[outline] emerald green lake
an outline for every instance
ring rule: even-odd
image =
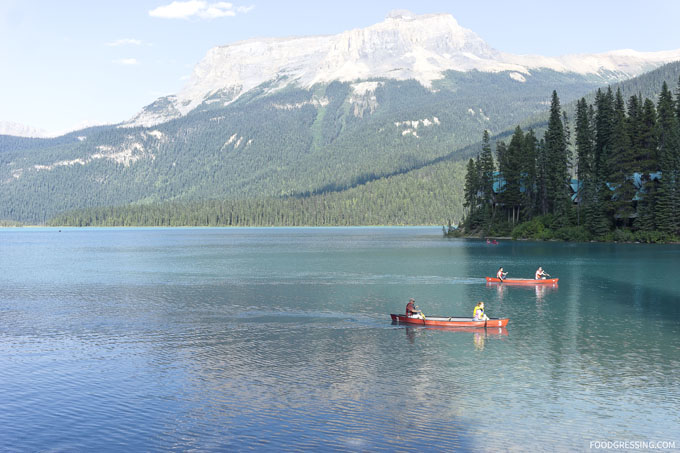
[[[0,451],[292,451],[306,450],[373,451],[587,451],[625,441],[641,450],[664,451],[680,447],[680,245],[611,244],[501,241],[498,245],[442,237],[441,228],[66,229],[0,229]],[[410,296],[427,315],[470,316],[476,301],[485,300],[488,316],[511,318],[507,329],[441,329],[391,324],[390,313],[402,313]],[[531,277],[539,265],[560,281],[557,286],[516,287],[484,283],[502,265],[511,277]]]

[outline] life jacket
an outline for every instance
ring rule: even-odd
[[[474,310],[473,311],[473,317],[475,317],[479,318],[483,317],[484,313],[484,308],[483,308],[480,306],[475,306]],[[477,311],[480,310],[481,310],[481,315],[477,316]]]
[[[503,273],[500,269],[497,273],[497,278],[502,280],[503,279],[503,275],[502,275]]]

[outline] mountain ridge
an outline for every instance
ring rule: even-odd
[[[463,191],[462,183],[466,170],[466,160],[480,153],[482,144],[478,139],[476,143],[407,170],[360,182],[345,188],[328,187],[324,190],[288,197],[239,200],[212,200],[176,202],[172,201],[146,206],[136,204],[127,206],[85,209],[60,215],[51,221],[51,225],[92,226],[222,226],[386,225],[412,225],[458,223],[464,216],[462,205]],[[632,95],[650,97],[655,103],[659,87],[665,82],[671,84],[680,83],[680,62],[675,62],[630,80],[611,86],[614,91],[621,89],[624,99]],[[523,122],[524,132],[532,128],[540,138],[547,125],[549,112],[545,111],[541,117]],[[514,132],[514,127],[490,138],[493,143],[499,140],[508,141]],[[574,102],[564,105],[565,111],[573,112]],[[583,97],[592,101],[596,94],[592,92]]]
[[[627,79],[671,61],[680,59],[680,49],[655,52],[642,52],[626,49],[596,54],[574,54],[555,57],[510,54],[492,48],[474,32],[459,25],[451,14],[414,15],[404,10],[388,14],[385,21],[363,28],[352,29],[335,35],[301,36],[282,38],[254,38],[212,48],[195,67],[189,81],[178,93],[158,99],[128,121],[121,124],[125,127],[153,126],[185,115],[206,103],[226,106],[257,86],[270,82],[272,92],[293,85],[306,89],[336,81],[353,83],[384,79],[401,80],[414,79],[430,90],[434,81],[443,79],[446,71],[508,72],[508,76],[522,83],[532,71],[543,69],[600,77],[603,84]]]

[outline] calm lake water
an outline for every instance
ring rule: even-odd
[[[0,451],[199,451],[280,450],[401,451],[589,451],[595,442],[663,442],[680,450],[680,246],[504,242],[494,246],[478,241],[444,239],[439,228],[67,229],[0,229]],[[470,316],[475,302],[484,299],[489,316],[511,318],[507,329],[465,331],[392,325],[389,314],[402,311],[411,296],[426,314]],[[539,265],[560,281],[557,287],[486,286],[484,275],[493,275],[501,264],[514,277],[530,277]]]

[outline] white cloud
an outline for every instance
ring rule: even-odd
[[[228,2],[221,2],[209,3],[203,0],[190,0],[186,1],[174,1],[168,5],[158,7],[149,11],[149,16],[170,19],[188,19],[194,17],[202,19],[211,19],[234,16],[238,13],[246,13],[253,9],[253,6],[244,7],[242,6],[235,8],[233,4]]]
[[[124,59],[119,59],[112,61],[115,63],[121,65],[135,65],[139,64],[138,60],[135,58],[122,58]]]
[[[137,46],[142,45],[142,41],[137,39],[128,38],[124,38],[122,39],[118,39],[118,40],[107,43],[105,44],[108,46],[112,47],[116,47],[126,45],[135,45]]]

